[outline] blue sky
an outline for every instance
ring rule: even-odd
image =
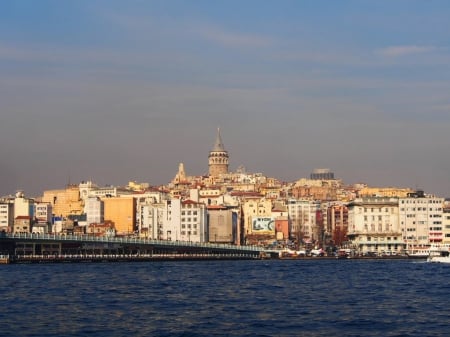
[[[329,168],[347,184],[363,182],[373,186],[416,187],[441,196],[450,196],[450,157],[448,151],[450,140],[450,1],[363,1],[81,1],[24,1],[1,1],[0,9],[0,196],[22,188],[28,195],[40,195],[44,189],[63,188],[68,181],[75,183],[90,179],[100,184],[124,185],[130,180],[149,182],[153,185],[165,184],[173,178],[181,161],[190,176],[207,173],[207,156],[214,143],[216,130],[220,126],[224,144],[230,155],[230,170],[242,165],[250,172],[261,172],[288,182],[307,177],[314,168]]]

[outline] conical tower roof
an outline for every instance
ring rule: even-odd
[[[217,129],[217,134],[215,143],[213,148],[212,151],[217,152],[221,152],[225,151],[225,148],[222,141],[220,133],[220,128]]]

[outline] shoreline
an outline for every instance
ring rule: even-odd
[[[185,255],[172,255],[168,255],[120,256],[105,256],[107,255],[87,256],[80,255],[74,256],[28,256],[4,257],[0,259],[0,264],[43,264],[66,263],[114,263],[137,262],[153,262],[176,261],[197,261],[240,260],[299,260],[317,261],[326,260],[426,260],[425,256],[422,258],[403,256],[388,256],[370,257],[360,256],[340,258],[335,256],[313,257],[254,257],[235,255]]]

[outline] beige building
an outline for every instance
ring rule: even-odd
[[[366,196],[367,197],[373,196],[384,197],[394,197],[403,198],[407,197],[409,193],[413,192],[413,190],[408,188],[385,187],[368,187],[366,186],[361,189],[358,193],[360,197]]]
[[[369,197],[367,198],[358,198],[347,205],[348,209],[348,231],[347,236],[351,244],[360,253],[372,252],[380,254],[402,253],[405,247],[402,235],[402,230],[400,222],[399,207],[399,202],[398,198],[379,197]]]
[[[208,230],[209,237],[208,241],[212,243],[228,243],[230,244],[234,242],[234,235],[233,212],[231,209],[227,209],[227,207],[214,205],[216,206],[208,206],[209,222],[209,232]]]
[[[27,198],[25,197],[23,191],[18,191],[14,199],[14,217],[23,216],[31,216],[34,203],[34,199]]]
[[[32,219],[30,216],[26,216],[20,215],[22,216],[17,216],[14,221],[14,225],[13,230],[14,233],[31,233]]]
[[[80,193],[78,185],[68,185],[66,189],[58,190],[52,190],[44,191],[42,199],[42,202],[46,203],[50,203],[52,206],[54,216],[61,216],[66,218],[70,215],[78,215],[82,214],[84,209],[84,205],[83,201],[80,197]]]
[[[104,203],[104,222],[113,222],[117,235],[126,235],[133,234],[136,229],[135,227],[136,221],[136,205],[135,198],[131,197],[113,197],[102,199]]]
[[[272,213],[272,201],[264,198],[259,198],[257,199],[248,199],[243,202],[242,210],[243,214],[243,231],[244,241],[248,244],[266,244],[274,240],[275,240],[275,219]]]

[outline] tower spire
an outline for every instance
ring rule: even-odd
[[[214,146],[213,151],[225,151],[225,150],[221,137],[220,131],[220,127],[218,127],[217,130],[216,140]]]

